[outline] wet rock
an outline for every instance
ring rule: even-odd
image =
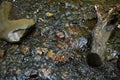
[[[28,29],[29,28],[35,24],[34,20],[32,19],[26,19],[12,20],[8,20],[9,13],[11,9],[12,5],[11,7],[12,4],[9,2],[6,1],[2,3],[0,7],[0,18],[1,16],[0,21],[0,34],[1,32],[0,38],[3,39],[7,40],[9,42],[16,42],[20,41],[20,39],[24,36]]]
[[[51,74],[51,69],[44,68],[43,67],[41,71],[43,72],[44,76],[47,76]]]
[[[52,51],[54,50],[49,50],[47,55],[50,59],[55,60],[55,54],[57,54]]]
[[[68,73],[63,70],[62,69],[61,73],[65,78],[69,78],[69,77]]]
[[[37,49],[36,47],[36,52],[40,55],[42,55],[48,52],[48,49],[46,48],[42,48],[38,47]]]
[[[112,46],[109,46],[109,48],[107,48],[106,56],[106,60],[109,61],[116,59],[119,54],[120,53],[116,50],[118,49]],[[113,48],[115,49],[112,49]]]
[[[27,52],[28,50],[29,52],[29,47],[25,45],[22,45],[20,49],[20,52],[25,55]]]
[[[117,27],[120,29],[120,23]]]
[[[81,37],[79,38],[74,40],[71,45],[73,49],[78,50],[82,52],[83,50],[84,52],[87,46],[88,41],[85,37]]]
[[[97,67],[103,64],[102,63],[102,62],[100,57],[98,57],[100,56],[95,53],[89,53],[86,58],[86,60],[89,66],[93,67]]]
[[[20,69],[12,68],[14,67],[9,67],[7,70],[5,78],[5,80],[18,80],[22,79],[20,75]]]
[[[38,71],[35,71],[30,74],[30,78],[34,78],[38,77]]]
[[[56,54],[55,56],[55,60],[57,64],[62,64],[66,63],[70,61],[69,57],[64,54]]]
[[[69,37],[77,38],[81,36],[88,36],[88,33],[86,29],[84,28],[78,27],[80,26],[76,23],[78,22],[74,22],[70,24],[67,24],[67,28],[66,26],[65,29]]]
[[[63,32],[57,31],[56,34],[56,38],[60,40],[64,40],[65,38],[65,34]]]
[[[58,41],[57,46],[58,48],[63,49],[67,49],[69,47],[67,43],[60,41]]]
[[[48,52],[48,57],[54,61],[55,61],[56,64],[62,64],[66,63],[70,61],[71,56],[67,56],[71,54],[68,52],[64,52],[60,54],[56,53],[55,53],[51,50],[49,51]]]
[[[33,69],[29,70],[25,72],[25,76],[29,78],[34,78],[38,77],[38,71],[36,70],[31,70]]]

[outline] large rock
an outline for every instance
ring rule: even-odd
[[[23,37],[27,30],[27,29],[32,27],[35,23],[36,22],[32,19],[26,19],[12,20],[8,20],[9,13],[11,9],[11,3],[6,1],[2,3],[0,7],[0,35],[1,33],[0,38],[3,39],[4,39],[8,41],[9,42],[16,42],[20,41],[21,37]]]

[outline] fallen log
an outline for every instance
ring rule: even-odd
[[[97,23],[92,32],[92,42],[91,51],[87,56],[87,61],[88,65],[92,66],[93,67],[97,67],[103,64],[101,63],[106,59],[105,55],[106,47],[107,42],[110,36],[112,31],[113,31],[116,26],[117,28],[118,22],[118,18],[116,13],[117,9],[116,11],[117,8],[115,7],[111,8],[106,14],[106,11],[102,11],[104,10],[104,7],[101,5],[95,5],[95,8],[98,20]]]

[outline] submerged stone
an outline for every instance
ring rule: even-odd
[[[20,41],[20,40],[24,35],[26,32],[28,28],[32,27],[35,23],[36,22],[32,19],[26,19],[12,20],[8,20],[9,13],[11,9],[11,5],[13,5],[9,2],[6,1],[2,3],[0,7],[0,32],[1,36],[0,34],[0,39],[3,39],[9,42],[16,42]]]

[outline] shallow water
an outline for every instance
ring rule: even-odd
[[[31,18],[35,20],[36,22],[35,28],[31,34],[30,34],[26,37],[22,39],[20,43],[13,44],[2,40],[0,42],[0,48],[6,51],[4,57],[0,58],[0,80],[54,80],[118,80],[120,76],[120,72],[116,66],[116,61],[117,57],[120,53],[120,34],[119,36],[120,31],[118,28],[114,30],[108,42],[107,50],[108,56],[114,53],[115,55],[111,56],[113,60],[104,62],[104,64],[100,67],[96,68],[92,68],[87,65],[85,56],[89,50],[89,42],[91,30],[93,29],[97,21],[94,8],[94,3],[90,1],[89,2],[77,0],[72,1],[70,0],[59,0],[61,1],[55,0],[25,0],[9,0],[13,5],[11,13],[9,17],[11,19],[27,18]],[[63,32],[62,36],[65,36],[65,38],[61,38],[61,37],[57,35],[57,32]],[[54,15],[50,17],[45,15],[48,11]],[[41,51],[42,47],[48,49],[45,51]],[[40,48],[40,52],[37,51],[37,48]],[[53,51],[49,55],[47,54],[51,51]],[[55,59],[52,55],[56,55]],[[109,1],[111,6],[112,2]],[[117,4],[119,3],[114,3]]]

